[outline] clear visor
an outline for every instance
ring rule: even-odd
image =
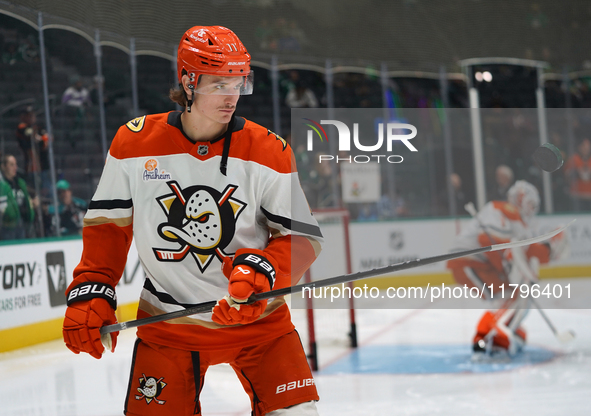
[[[245,76],[221,76],[204,74],[199,77],[199,82],[194,91],[199,94],[208,95],[250,95],[253,91],[253,83],[254,71],[251,70],[249,74]]]

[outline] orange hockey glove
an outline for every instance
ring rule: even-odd
[[[229,280],[228,289],[229,295],[220,300],[213,309],[212,320],[220,324],[229,325],[250,323],[258,319],[265,309],[267,304],[267,300],[258,301],[251,304],[244,304],[252,294],[269,291],[273,288],[276,273],[275,260],[264,255],[263,251],[255,249],[241,249],[236,252],[233,262],[230,258],[223,259],[222,270]]]
[[[115,315],[116,306],[116,297],[115,290],[110,286],[102,283],[92,282],[86,282],[72,288],[67,295],[67,306],[63,327],[63,337],[67,347],[75,353],[86,352],[95,358],[100,359],[105,349],[101,340],[100,327],[117,323]],[[105,343],[113,353],[117,342],[118,332],[113,332],[104,338]]]

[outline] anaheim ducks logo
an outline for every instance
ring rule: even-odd
[[[143,376],[139,378],[140,387],[137,388],[137,391],[142,395],[136,395],[134,399],[139,400],[145,399],[149,405],[153,400],[158,404],[162,405],[166,402],[157,398],[161,393],[163,388],[168,384],[163,381],[163,376],[158,379],[154,377],[148,377],[144,374],[141,375]]]
[[[182,189],[176,181],[170,181],[166,182],[172,193],[156,198],[168,217],[168,221],[158,226],[158,233],[166,241],[177,242],[180,246],[177,250],[153,248],[156,257],[161,261],[182,261],[190,252],[195,259],[202,273],[208,267],[214,257],[218,257],[220,261],[228,255],[224,253],[224,248],[229,244],[235,233],[236,220],[247,205],[231,196],[238,187],[234,185],[228,185],[222,193],[208,186],[197,185]]]

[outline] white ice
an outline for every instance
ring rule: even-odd
[[[528,331],[528,344],[557,352],[557,356],[549,362],[521,367],[516,370],[486,373],[422,374],[322,374],[322,369],[348,356],[351,352],[346,346],[346,336],[336,323],[338,311],[318,311],[316,322],[319,339],[320,372],[315,375],[320,397],[318,408],[322,416],[403,415],[511,416],[515,415],[550,416],[560,415],[573,416],[591,415],[591,309],[546,309],[546,313],[559,331],[572,330],[578,335],[570,345],[561,345],[536,310],[530,312],[524,325]],[[127,389],[131,356],[135,335],[133,329],[121,332],[115,354],[106,353],[100,361],[84,354],[75,355],[68,351],[61,340],[0,354],[0,415],[89,416],[121,415]],[[482,310],[410,309],[358,309],[357,314],[360,347],[409,345],[413,346],[462,345],[468,350],[474,329]],[[249,400],[229,366],[215,366],[208,372],[201,398],[203,415],[250,416]],[[293,317],[306,345],[305,311],[293,310]],[[591,279],[579,279],[577,289],[591,293]]]

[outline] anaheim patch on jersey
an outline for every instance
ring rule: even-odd
[[[145,116],[138,117],[126,123],[126,127],[133,132],[137,133],[143,129],[145,122],[145,120],[146,116],[144,115]]]
[[[144,164],[144,170],[142,176],[143,181],[160,180],[160,181],[172,179],[171,174],[162,169],[157,168],[159,163],[158,160],[154,158],[149,158]]]
[[[223,251],[231,241],[235,232],[237,219],[247,204],[231,196],[239,187],[235,185],[229,185],[221,192],[211,187],[200,185],[191,186],[183,189],[175,180],[166,182],[172,192],[156,198],[162,208],[167,215],[168,221],[158,226],[158,233],[163,240],[179,243],[178,249],[172,249],[152,248],[158,261],[171,262],[181,262],[190,252],[194,258],[200,270],[204,272],[215,256],[221,261],[229,255]]]
[[[280,141],[282,145],[282,151],[286,150],[287,144],[286,140],[281,137],[269,129],[267,131],[267,136],[271,135],[275,136],[276,140]]]

